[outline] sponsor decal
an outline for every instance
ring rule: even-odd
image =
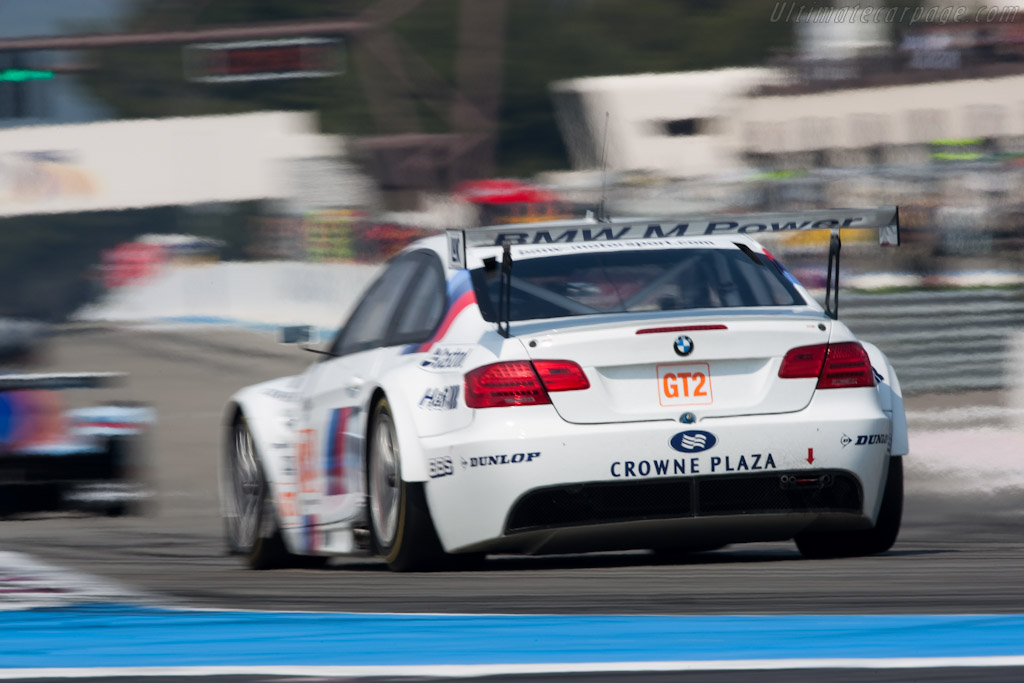
[[[884,444],[888,445],[890,441],[890,435],[886,433],[881,434],[859,435],[856,438],[855,445],[859,446],[868,445]]]
[[[718,440],[716,436],[708,432],[700,430],[688,430],[676,434],[671,437],[670,442],[671,447],[678,451],[686,453],[696,453],[708,450],[715,446]]]
[[[840,442],[843,448],[850,444],[853,440],[849,436],[844,433],[841,438]]]
[[[638,478],[748,471],[760,471],[776,469],[776,464],[771,453],[763,454],[692,457],[686,458],[631,460],[615,461],[611,463],[610,473],[613,478]]]
[[[297,401],[299,396],[297,392],[283,390],[275,388],[269,388],[262,391],[266,395],[274,399],[287,402],[292,402]]]
[[[563,254],[567,251],[585,252],[604,251],[624,251],[653,250],[667,248],[724,248],[722,244],[711,240],[686,238],[619,242],[591,242],[560,244],[556,246],[541,246],[522,248],[517,252],[520,257],[532,257]]]
[[[630,239],[655,239],[722,234],[798,231],[812,229],[851,227],[865,222],[869,217],[863,213],[843,214],[835,212],[835,219],[803,220],[796,216],[786,217],[792,220],[753,220],[749,222],[725,220],[699,220],[686,223],[654,223],[625,226],[611,226],[603,228],[575,228],[544,230],[534,230],[530,232],[498,232],[490,246],[501,246],[505,241],[513,245],[611,241]]]
[[[433,350],[428,358],[424,359],[420,364],[420,367],[425,370],[437,371],[457,369],[462,367],[470,352],[470,348],[438,347]]]
[[[314,460],[314,431],[310,429],[304,429],[297,432],[298,438],[296,445],[296,456],[300,489],[301,494],[315,494],[318,490],[318,475]]]
[[[282,522],[291,523],[300,516],[297,501],[296,491],[290,490],[286,490],[279,485],[275,493],[275,500],[277,504],[277,509],[282,518]]]
[[[455,410],[458,406],[458,401],[461,387],[458,385],[450,385],[443,387],[431,387],[426,390],[418,404],[421,409],[432,410]]]
[[[686,335],[680,335],[675,341],[673,347],[675,353],[681,356],[687,356],[694,350],[694,344],[692,339]]]
[[[454,468],[452,458],[445,456],[432,458],[428,459],[428,473],[430,478],[436,478],[454,475]]]
[[[519,453],[495,455],[466,458],[462,458],[461,463],[463,468],[471,468],[531,462],[540,456],[541,452],[523,452]]]
[[[667,407],[693,405],[707,405],[713,403],[710,368],[708,363],[682,363],[680,364],[666,364],[658,365],[656,369],[658,382],[659,405]]]

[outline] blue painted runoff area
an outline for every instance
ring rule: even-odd
[[[665,616],[463,615],[447,615],[202,611],[96,604],[0,612],[0,668],[207,666],[322,666],[528,664],[844,658],[926,658],[1024,656],[1024,614],[994,615]]]

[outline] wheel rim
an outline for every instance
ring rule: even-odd
[[[245,426],[237,425],[235,431],[233,454],[231,465],[231,498],[234,507],[231,526],[234,544],[240,549],[247,550],[253,547],[257,539],[264,494],[264,486],[251,434]]]
[[[370,476],[371,494],[371,513],[373,528],[379,542],[386,547],[390,547],[394,541],[397,531],[400,496],[400,480],[398,464],[398,455],[393,423],[387,413],[380,413],[374,437]]]

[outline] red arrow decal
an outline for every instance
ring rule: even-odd
[[[807,461],[809,464],[813,464],[814,460],[813,452],[813,448],[808,448],[808,452]]]

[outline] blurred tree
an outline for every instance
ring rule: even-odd
[[[773,50],[790,46],[793,38],[790,25],[769,20],[771,7],[760,0],[633,0],[513,0],[508,7],[498,162],[503,174],[523,174],[567,166],[567,157],[554,119],[548,84],[554,80],[584,76],[691,70],[762,63]],[[324,131],[353,135],[397,132],[377,130],[359,79],[358,52],[347,50],[347,72],[332,78],[214,84],[190,83],[183,76],[181,46],[159,45],[104,50],[96,55],[96,69],[81,76],[89,89],[124,118],[230,113],[255,109],[317,110]],[[353,18],[375,4],[375,0],[282,0],[194,2],[179,0],[142,0],[123,20],[120,31],[147,31],[329,17]],[[460,0],[427,0],[391,25],[398,37],[444,78],[454,85]],[[448,132],[447,122],[419,104],[423,132]]]

